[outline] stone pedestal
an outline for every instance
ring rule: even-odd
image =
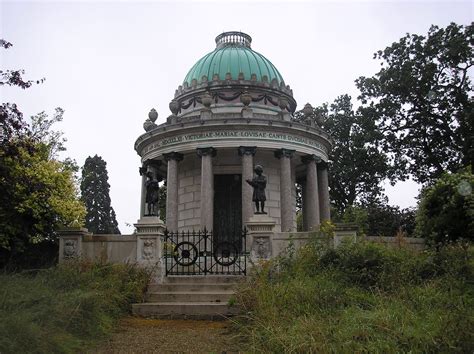
[[[134,224],[137,230],[136,234],[137,238],[137,263],[146,266],[153,266],[159,263],[162,257],[162,249],[165,226],[161,219],[156,216],[144,216],[138,220],[136,224]]]
[[[93,234],[89,233],[87,228],[65,228],[58,231],[59,235],[59,264],[67,260],[78,258],[82,256],[82,241],[83,237],[89,235]]]
[[[276,223],[272,218],[265,214],[254,214],[249,220],[247,224],[248,234],[247,245],[250,245],[247,248],[250,252],[251,261],[255,262],[256,261],[270,259],[272,256],[272,240],[274,232],[274,228]]]
[[[336,248],[342,243],[349,242],[356,242],[357,238],[357,232],[358,228],[357,224],[351,223],[346,223],[344,224],[337,224],[335,225],[334,236],[334,240],[333,247]]]

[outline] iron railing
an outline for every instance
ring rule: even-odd
[[[172,232],[165,230],[164,258],[165,258],[166,275],[205,275],[209,274],[246,275],[246,239],[247,231],[245,228],[240,234],[220,237],[205,229],[202,231]]]

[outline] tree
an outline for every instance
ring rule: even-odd
[[[82,169],[82,175],[80,187],[81,191],[81,198],[85,205],[87,212],[85,220],[86,227],[92,232],[96,234],[120,234],[116,217],[115,212],[111,205],[111,200],[109,194],[110,186],[108,182],[108,175],[106,167],[106,162],[99,156],[96,155],[93,157],[88,156]]]
[[[23,121],[23,114],[14,103],[2,103],[0,109],[0,267],[14,264],[22,266],[18,262],[24,252],[29,250],[41,258],[46,249],[57,246],[57,228],[66,225],[81,225],[85,211],[82,203],[78,200],[74,180],[73,164],[59,161],[52,148],[53,144],[59,144],[62,133],[51,130],[51,124],[45,127],[36,116],[32,117],[32,122],[37,127],[36,131],[42,130],[43,134],[39,136]],[[23,70],[12,71],[0,71],[0,85],[17,86],[24,89],[30,87],[33,81],[26,81],[21,77]],[[7,49],[12,44],[0,39],[0,46]],[[46,114],[42,113],[43,121],[48,119]]]
[[[359,99],[364,103],[360,111],[363,116],[374,121],[384,136],[382,143],[384,151],[388,152],[391,159],[390,163],[396,167],[401,176],[412,175],[419,183],[430,183],[447,171],[455,172],[462,166],[474,165],[474,129],[472,87],[468,72],[473,65],[474,28],[473,24],[465,26],[452,23],[444,29],[433,25],[429,30],[427,36],[408,34],[390,46],[374,54],[374,59],[380,59],[382,69],[372,77],[361,77],[355,81],[361,93]]]
[[[415,232],[417,236],[424,237],[430,244],[442,244],[460,239],[467,239],[474,242],[474,174],[467,168],[458,173],[445,173],[433,186],[427,187],[421,192],[421,199],[416,217],[416,227]]]
[[[384,179],[392,176],[391,171],[386,154],[379,149],[379,141],[382,137],[376,126],[372,120],[354,112],[350,96],[346,94],[337,97],[331,105],[324,104],[313,109],[315,115],[324,129],[330,134],[333,141],[333,149],[331,150],[328,170],[331,202],[336,209],[337,214],[342,215],[348,207],[353,206],[356,202],[371,203],[378,200],[385,200],[381,183]],[[301,112],[297,112],[296,119],[301,119]]]

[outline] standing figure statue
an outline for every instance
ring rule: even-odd
[[[153,178],[153,173],[149,171],[146,175],[148,179],[146,182],[146,197],[147,209],[148,213],[147,216],[158,215],[155,211],[159,200],[159,186],[158,181]]]
[[[265,190],[267,182],[267,178],[263,174],[263,169],[261,165],[255,165],[254,171],[257,175],[251,180],[247,178],[246,182],[253,187],[253,196],[252,201],[255,202],[256,208],[256,214],[267,214],[264,210],[265,203],[266,199]]]

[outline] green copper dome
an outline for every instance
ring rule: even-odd
[[[218,74],[220,80],[224,80],[229,72],[233,81],[239,79],[239,74],[243,73],[243,80],[250,80],[253,73],[258,81],[262,81],[265,75],[270,83],[275,78],[279,85],[283,80],[282,76],[271,62],[262,55],[254,51],[250,47],[252,38],[246,34],[239,32],[226,32],[216,37],[216,48],[213,52],[209,53],[196,62],[185,77],[184,81],[191,85],[193,78],[200,82],[203,76],[207,77],[209,81],[213,79],[214,75]]]

